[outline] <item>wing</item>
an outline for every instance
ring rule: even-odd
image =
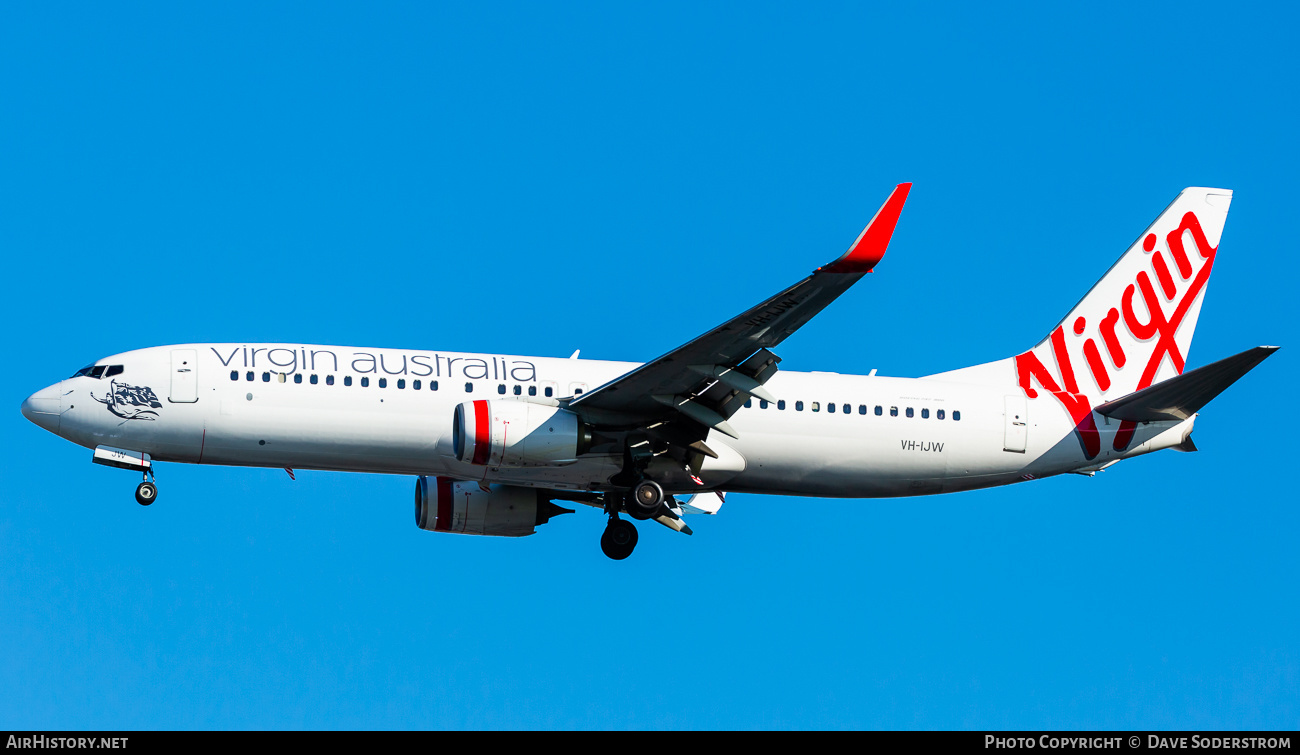
[[[683,421],[703,432],[689,433],[701,441],[710,427],[737,438],[727,421],[750,397],[774,401],[762,385],[777,371],[778,357],[769,350],[790,336],[867,273],[872,271],[884,254],[912,184],[900,183],[845,254],[813,272],[810,276],[686,344],[611,381],[572,401],[568,407],[597,428],[629,430]]]

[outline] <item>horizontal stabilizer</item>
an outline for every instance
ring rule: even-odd
[[[1260,346],[1171,378],[1139,391],[1095,407],[1097,413],[1116,419],[1139,422],[1160,421],[1181,421],[1196,413],[1224,390],[1278,349],[1274,346]]]

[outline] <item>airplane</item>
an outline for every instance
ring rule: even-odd
[[[1232,197],[1230,190],[1194,187],[1183,191],[1039,344],[1008,358],[918,378],[783,371],[774,349],[878,265],[885,254],[912,184],[899,184],[846,252],[793,285],[678,348],[644,364],[565,358],[273,343],[199,343],[146,348],[103,358],[25,399],[20,410],[36,425],[92,450],[92,462],[141,473],[135,499],[146,507],[157,499],[155,462],[360,472],[413,475],[416,523],[423,531],[522,537],[566,510],[555,501],[595,506],[608,517],[600,545],[610,559],[627,559],[639,540],[635,519],[691,535],[684,515],[718,513],[727,493],[856,498],[930,495],[1013,484],[1072,472],[1090,476],[1122,460],[1163,449],[1196,451],[1191,435],[1198,411],[1277,348],[1263,345],[1186,372],[1185,362]]]

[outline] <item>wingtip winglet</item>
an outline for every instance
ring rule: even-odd
[[[912,185],[908,182],[899,184],[844,255],[820,270],[836,273],[862,273],[871,272],[876,264],[883,258]]]

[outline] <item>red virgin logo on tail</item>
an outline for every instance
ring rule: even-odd
[[[1143,240],[1143,250],[1150,255],[1150,270],[1140,270],[1117,302],[1095,326],[1096,335],[1077,343],[1089,326],[1085,316],[1078,316],[1071,325],[1076,338],[1067,340],[1063,325],[1056,328],[1048,340],[1059,381],[1031,349],[1015,357],[1018,382],[1030,400],[1039,396],[1034,384],[1053,395],[1070,414],[1086,458],[1093,459],[1100,451],[1099,435],[1087,395],[1079,391],[1071,348],[1082,350],[1083,362],[1102,394],[1111,388],[1113,379],[1098,343],[1098,338],[1116,374],[1125,369],[1131,355],[1125,352],[1124,340],[1134,352],[1143,350],[1142,343],[1155,342],[1133,392],[1151,386],[1166,354],[1179,375],[1184,371],[1184,357],[1175,338],[1177,331],[1210,276],[1217,247],[1211,247],[1195,213],[1187,212],[1176,229],[1166,235],[1167,248],[1181,281],[1192,281],[1181,294],[1163,250],[1156,250],[1157,236],[1149,233]],[[1126,421],[1121,423],[1113,444],[1116,451],[1124,451],[1132,440],[1136,423]],[[1189,231],[1194,241],[1199,260],[1188,254],[1183,238]],[[1140,294],[1148,317],[1144,322],[1134,309],[1134,297]],[[1130,338],[1122,340],[1116,329],[1122,323]],[[1166,314],[1166,302],[1172,303],[1172,311]],[[1158,290],[1149,273],[1154,273]]]

